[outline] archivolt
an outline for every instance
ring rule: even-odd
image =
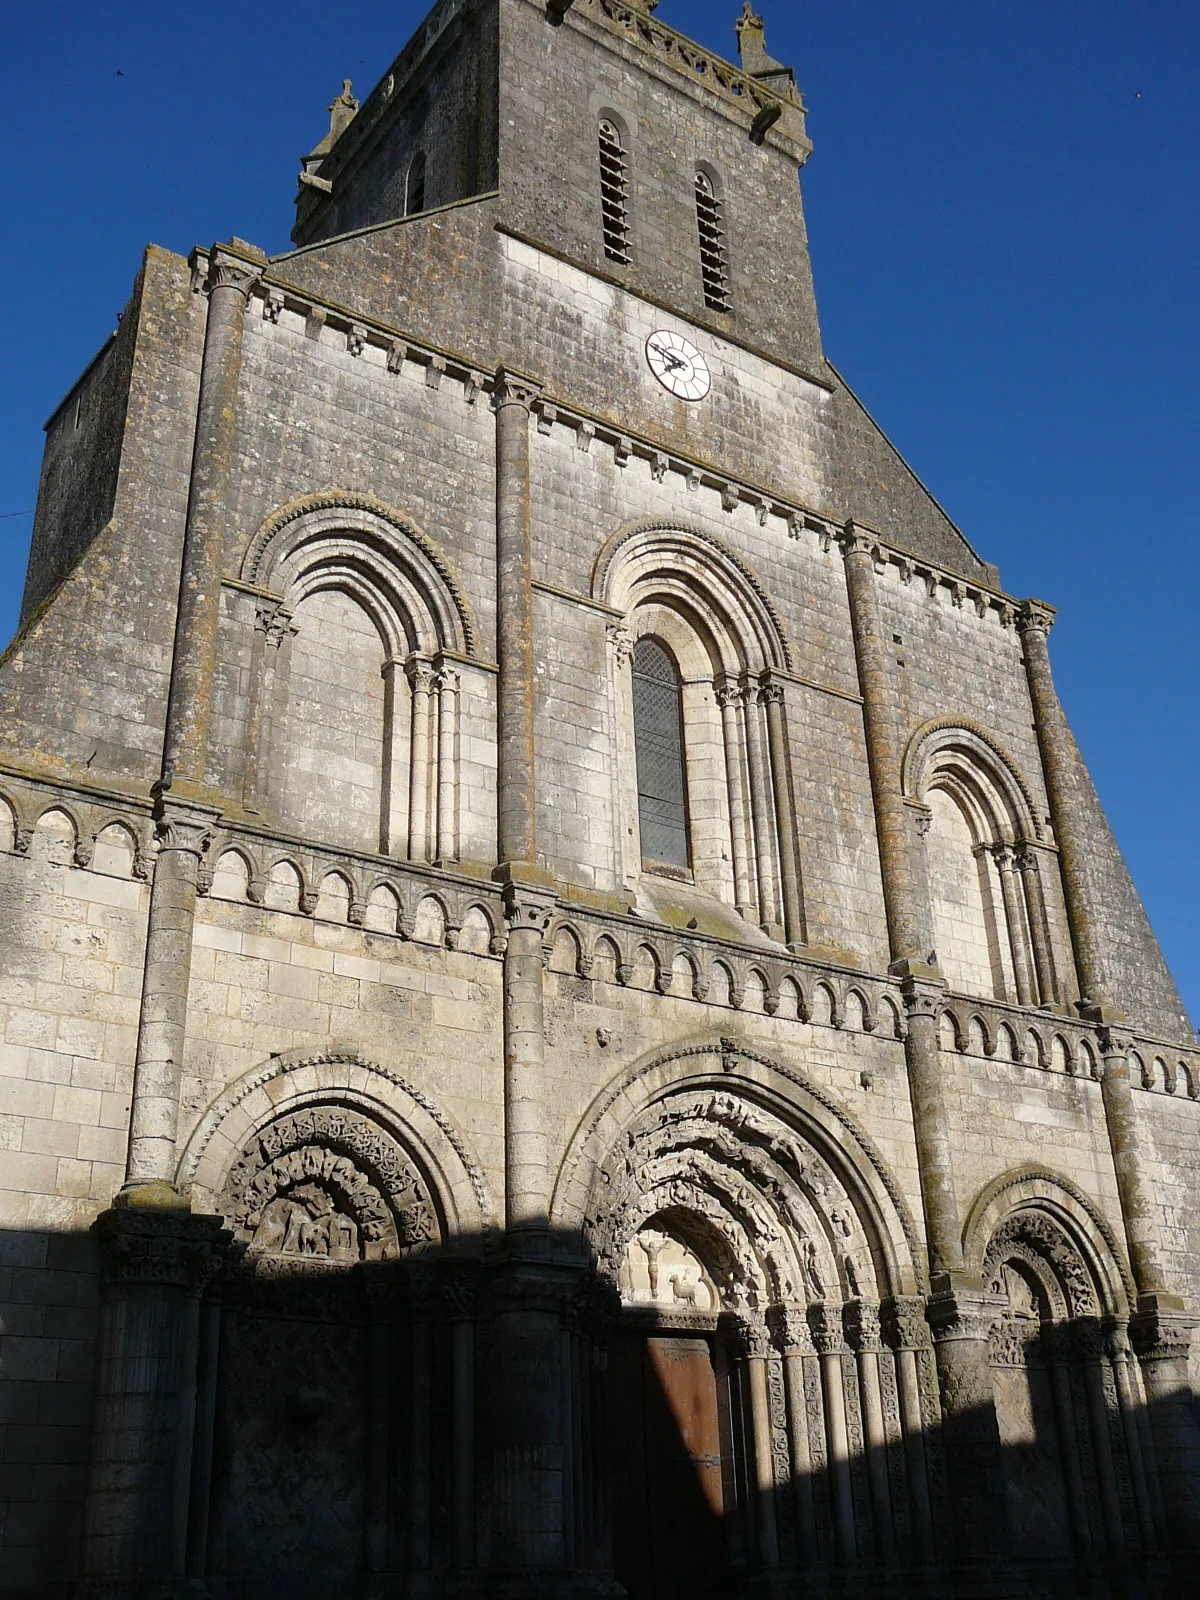
[[[729,1306],[759,1307],[791,1300],[866,1298],[913,1292],[922,1277],[913,1222],[879,1155],[832,1098],[798,1074],[728,1039],[675,1048],[635,1064],[598,1097],[577,1130],[561,1170],[552,1206],[552,1223],[587,1235],[603,1270],[614,1276],[629,1242],[654,1218],[662,1218],[704,1258]]]
[[[726,671],[780,669],[791,670],[792,660],[784,624],[762,583],[750,567],[706,530],[677,522],[640,521],[623,527],[609,539],[596,560],[592,580],[592,597],[627,614],[639,606],[661,602],[670,607],[691,609],[725,650],[733,650],[741,659],[725,659],[720,663]]]
[[[1011,757],[989,732],[968,721],[944,718],[925,723],[910,739],[903,761],[902,775],[905,794],[921,801],[929,788],[939,783],[953,788],[977,819],[976,832],[990,840],[1041,839],[1043,832],[1032,794]]]
[[[1136,1299],[1132,1277],[1114,1233],[1083,1191],[1063,1177],[1031,1165],[1012,1170],[989,1184],[976,1200],[964,1229],[964,1256],[968,1267],[989,1282],[1007,1255],[1037,1257],[1052,1274],[1063,1296],[1062,1316],[1127,1316]]]
[[[244,582],[296,598],[324,586],[354,585],[383,598],[393,616],[375,619],[398,657],[415,650],[431,654],[442,648],[473,656],[477,649],[477,630],[468,601],[439,547],[401,512],[365,493],[333,489],[291,500],[265,520],[245,552],[240,575]],[[400,648],[400,638],[411,634],[405,648]]]
[[[276,1056],[245,1074],[222,1092],[200,1118],[183,1151],[176,1171],[179,1189],[194,1191],[203,1204],[215,1205],[228,1187],[228,1180],[249,1137],[290,1112],[336,1105],[371,1120],[411,1152],[424,1173],[440,1215],[444,1234],[478,1241],[495,1227],[496,1211],[488,1183],[457,1127],[430,1098],[394,1072],[350,1050],[333,1049],[318,1053],[297,1052]]]

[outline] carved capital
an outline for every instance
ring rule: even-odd
[[[1080,1318],[1070,1325],[1072,1342],[1077,1359],[1085,1364],[1100,1364],[1104,1358],[1105,1350],[1104,1331],[1096,1318]]]
[[[532,931],[544,939],[556,906],[556,899],[553,894],[515,883],[505,886],[503,903],[509,932]]]
[[[772,1306],[766,1315],[776,1349],[785,1354],[812,1354],[814,1349],[811,1332],[807,1319],[805,1306],[797,1304]]]
[[[847,1349],[842,1314],[842,1307],[821,1301],[808,1307],[808,1321],[815,1348],[820,1355],[845,1354]]]
[[[1044,637],[1048,636],[1054,622],[1056,614],[1054,608],[1034,599],[1024,600],[1017,608],[1015,618],[1018,633],[1023,636],[1028,633],[1039,633]]]
[[[1040,862],[1038,852],[1026,842],[1020,841],[1014,848],[1013,853],[1016,867],[1023,873],[1031,877],[1036,877],[1040,875]]]
[[[910,976],[903,979],[901,986],[901,995],[908,1018],[936,1018],[944,993],[944,985],[921,980]]]
[[[924,1299],[917,1296],[894,1296],[882,1307],[882,1319],[888,1343],[897,1349],[912,1350],[927,1348],[930,1344],[930,1329],[926,1319]]]
[[[160,1211],[126,1208],[105,1211],[92,1227],[100,1246],[103,1277],[108,1286],[167,1286],[199,1295],[220,1269],[231,1237],[219,1216],[196,1216],[184,1211]]]
[[[1169,1361],[1186,1364],[1189,1358],[1193,1333],[1200,1324],[1200,1317],[1181,1306],[1167,1307],[1152,1305],[1140,1307],[1129,1323],[1129,1336],[1139,1361],[1145,1366]]]
[[[479,1313],[481,1297],[481,1286],[477,1270],[460,1265],[451,1268],[444,1273],[440,1284],[443,1301],[450,1316],[455,1320],[473,1320]]]
[[[757,696],[759,704],[768,706],[772,704],[783,705],[785,698],[785,688],[780,682],[768,681],[759,687]]]
[[[986,1296],[958,1290],[934,1294],[929,1300],[926,1314],[935,1342],[971,1341],[985,1344],[991,1327],[996,1318],[996,1307]]]
[[[257,265],[239,256],[230,254],[219,247],[214,247],[209,260],[208,273],[205,282],[205,291],[211,296],[217,289],[232,289],[241,295],[245,302],[262,276],[265,264]]]
[[[637,643],[636,636],[625,620],[617,622],[610,622],[606,629],[608,643],[617,664],[623,667],[631,660]]]
[[[260,599],[256,602],[255,631],[264,636],[268,646],[277,649],[285,639],[297,631],[294,623],[293,614],[281,599]]]
[[[192,854],[202,861],[212,847],[217,814],[169,804],[165,807],[155,826],[160,852],[175,851]]]
[[[1101,1052],[1105,1065],[1105,1074],[1111,1072],[1116,1076],[1128,1075],[1128,1060],[1134,1052],[1134,1041],[1131,1034],[1122,1029],[1103,1024],[1098,1031],[1098,1035]]]
[[[733,680],[726,678],[717,686],[715,693],[718,705],[722,710],[740,705],[743,698],[743,689]]]
[[[413,655],[405,662],[405,671],[413,692],[430,693],[434,689],[435,677],[434,667],[430,659],[423,656]]]
[[[848,559],[853,556],[861,556],[872,557],[877,543],[877,537],[860,527],[851,520],[847,522],[837,537],[844,557]]]
[[[859,1299],[848,1302],[844,1309],[844,1324],[847,1337],[852,1348],[857,1351],[880,1351],[883,1347],[880,1306],[874,1303]]]
[[[502,366],[496,371],[492,400],[493,408],[497,411],[512,405],[518,405],[528,414],[542,394],[542,385],[538,381]]]

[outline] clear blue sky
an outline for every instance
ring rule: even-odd
[[[1052,645],[1061,694],[1193,1017],[1200,1017],[1197,676],[1200,293],[1200,115],[1200,8],[1189,0],[765,0],[769,48],[798,69],[817,149],[804,179],[826,350],[1013,594],[1036,593],[1061,607]],[[362,0],[211,0],[203,8],[109,0],[0,0],[6,70],[0,129],[6,171],[5,248],[0,253],[0,515],[34,505],[44,418],[113,326],[148,240],[179,251],[236,233],[274,252],[287,247],[298,158],[326,129],[325,107],[347,75],[365,92],[402,46],[425,6]],[[659,18],[730,54],[736,0],[662,0]],[[0,635],[14,629],[31,519],[0,519]]]

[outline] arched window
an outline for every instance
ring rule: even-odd
[[[607,258],[622,265],[630,263],[630,236],[628,218],[628,163],[620,131],[614,122],[606,118],[599,124],[599,149],[604,246]]]
[[[1057,1004],[1062,1000],[1046,900],[1036,822],[1028,798],[1011,766],[984,737],[967,728],[934,724],[915,740],[906,759],[909,781],[927,810],[925,842],[933,944],[950,987],[956,991],[1028,1005]]]
[[[704,170],[698,170],[695,179],[695,188],[701,267],[705,302],[708,308],[722,312],[729,312],[728,266],[722,204],[713,180]]]
[[[424,151],[417,151],[412,158],[408,172],[406,187],[405,215],[412,215],[424,211],[426,206],[426,159]]]
[[[682,710],[682,687],[675,661],[657,640],[645,637],[638,643],[633,660],[633,693],[639,811],[643,862],[647,866],[687,871],[691,861],[688,825]]]

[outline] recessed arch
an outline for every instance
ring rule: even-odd
[[[333,1049],[322,1053],[288,1052],[254,1068],[226,1088],[203,1113],[182,1149],[177,1171],[177,1184],[207,1210],[216,1206],[225,1189],[227,1176],[251,1136],[280,1118],[312,1108],[345,1106],[387,1130],[417,1158],[434,1194],[445,1235],[477,1250],[499,1221],[488,1182],[460,1130],[434,1101],[396,1072],[354,1051]]]
[[[873,1274],[871,1297],[908,1292],[922,1279],[916,1231],[896,1184],[868,1138],[831,1096],[796,1071],[734,1040],[703,1041],[646,1056],[612,1081],[593,1103],[573,1134],[555,1186],[550,1219],[554,1225],[595,1238],[595,1227],[612,1199],[612,1173],[604,1174],[633,1129],[681,1127],[686,1123],[690,1137],[660,1147],[662,1186],[636,1203],[644,1210],[687,1179],[694,1122],[703,1142],[705,1121],[719,1123],[726,1130],[707,1154],[717,1165],[696,1167],[697,1197],[726,1181],[717,1181],[735,1148],[738,1131],[751,1142],[796,1140],[794,1154],[804,1145],[854,1210],[856,1237],[864,1250],[869,1246]],[[769,1224],[764,1214],[755,1223],[760,1245],[779,1252],[776,1263],[790,1262],[804,1278],[800,1236],[808,1224],[797,1225],[788,1239],[784,1225]],[[770,1178],[758,1155],[746,1159],[768,1189],[757,1191],[756,1207],[769,1191]],[[821,1227],[827,1228],[828,1248],[837,1255],[840,1223],[828,1213]],[[600,1243],[614,1261],[623,1244],[610,1228]],[[696,1110],[705,1097],[716,1097],[716,1110]],[[700,1213],[712,1213],[707,1201],[696,1198]],[[851,1292],[838,1256],[844,1292]],[[634,1226],[631,1210],[622,1226]]]
[[[713,629],[729,634],[730,665],[792,670],[792,658],[784,624],[766,589],[752,568],[707,530],[683,521],[660,522],[647,520],[625,525],[609,539],[597,557],[592,576],[592,597],[624,613],[664,595],[670,601],[692,600]]]
[[[392,603],[394,637],[401,638],[406,630],[400,619],[406,616],[427,649],[448,648],[473,657],[477,650],[477,632],[470,605],[445,556],[430,537],[402,512],[371,495],[355,491],[331,489],[293,499],[264,520],[245,551],[240,574],[242,581],[287,597],[288,587],[341,562],[370,575],[383,601]]]

